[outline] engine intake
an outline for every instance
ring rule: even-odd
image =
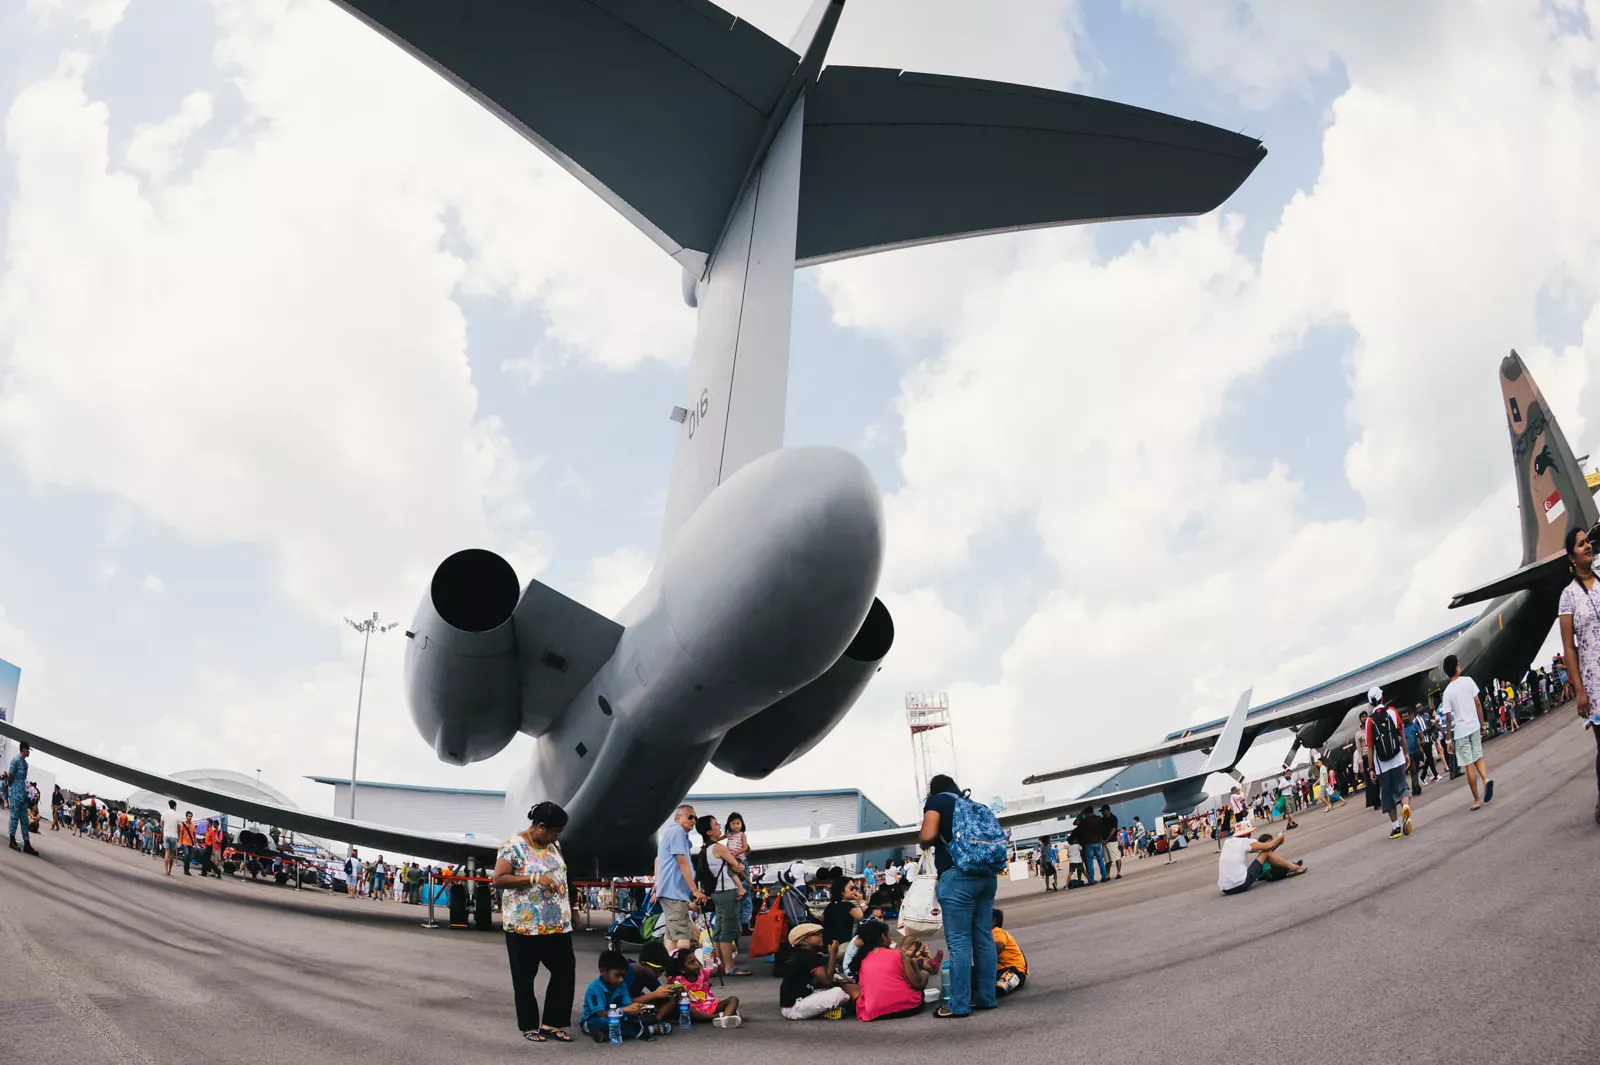
[[[517,731],[520,720],[520,688],[516,641],[511,619],[521,594],[518,579],[510,564],[489,550],[469,549],[451,555],[438,567],[413,622],[405,657],[405,685],[413,722],[441,760],[459,765],[488,758],[503,749]]]
[[[893,643],[894,627],[890,613],[880,599],[874,598],[864,622],[840,658],[820,677],[728,731],[712,760],[718,768],[748,779],[761,779],[809,752],[841,721],[868,685]]]

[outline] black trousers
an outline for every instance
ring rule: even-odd
[[[542,964],[549,972],[542,1022],[545,1027],[564,1028],[569,1027],[575,988],[575,959],[571,934],[525,935],[507,930],[505,935],[511,973],[518,1028],[522,1031],[537,1030],[541,1025],[541,1014],[534,981]]]

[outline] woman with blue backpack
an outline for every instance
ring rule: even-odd
[[[972,1009],[996,1008],[997,951],[992,932],[997,877],[1006,866],[1006,839],[993,812],[985,805],[972,801],[949,776],[940,773],[931,779],[920,832],[921,847],[933,850],[945,939],[949,954],[950,986],[945,990],[946,1001],[933,1015],[940,1019],[966,1017]]]

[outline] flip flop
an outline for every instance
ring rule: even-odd
[[[541,1028],[540,1033],[544,1038],[538,1041],[551,1040],[559,1042],[570,1043],[573,1041],[572,1036],[565,1029],[547,1028]]]
[[[1494,792],[1494,782],[1491,778],[1487,783],[1485,787],[1484,798],[1484,802],[1486,803],[1492,800]]]
[[[1481,804],[1476,804],[1469,806],[1469,812],[1476,812],[1481,808]]]
[[[748,977],[753,976],[753,971],[742,969],[735,969],[726,974],[731,977]]]

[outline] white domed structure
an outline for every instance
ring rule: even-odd
[[[265,783],[260,783],[252,776],[226,769],[196,769],[169,774],[173,780],[297,810],[297,805],[279,790]],[[159,811],[165,808],[169,796],[142,789],[127,797],[129,808]],[[199,809],[180,801],[179,810],[192,809],[197,820],[208,818],[219,812],[211,809]]]

